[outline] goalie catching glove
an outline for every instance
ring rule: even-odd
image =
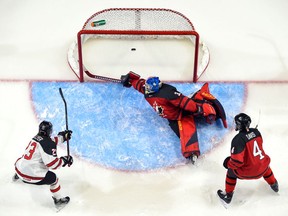
[[[195,93],[192,97],[193,100],[201,106],[202,103],[203,112],[205,117],[206,117],[206,121],[214,121],[218,119],[221,119],[224,127],[227,128],[227,123],[225,111],[222,105],[218,100],[218,99],[213,96],[210,92],[208,83],[205,83],[201,88],[200,90]],[[214,113],[210,107],[211,105],[214,110]],[[209,111],[212,115],[209,116]],[[206,105],[206,103],[208,104],[210,105]],[[205,115],[205,111],[206,109],[206,113]],[[215,119],[214,117],[215,115]]]
[[[136,80],[140,79],[140,75],[137,74],[131,71],[128,74],[124,75],[122,75],[120,79],[121,81],[121,83],[123,86],[128,88],[132,86],[131,82],[133,81],[131,80]]]
[[[70,140],[72,135],[72,131],[70,130],[64,130],[66,131],[62,131],[57,134],[61,136],[62,136],[64,141]]]
[[[207,123],[212,124],[216,119],[216,112],[215,110],[211,104],[207,102],[203,102],[202,104],[198,103],[197,105],[197,109],[198,109],[196,113],[193,115],[198,116],[203,116],[205,118]]]

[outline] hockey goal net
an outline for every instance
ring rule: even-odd
[[[98,12],[92,15],[85,23],[82,29],[77,33],[77,38],[70,47],[68,53],[68,63],[80,82],[90,79],[99,79],[109,81],[119,82],[120,75],[132,71],[140,74],[157,75],[159,71],[164,70],[165,78],[166,81],[191,81],[196,82],[208,66],[209,62],[209,52],[204,43],[200,42],[200,38],[191,21],[182,14],[174,10],[157,8],[110,8]]]

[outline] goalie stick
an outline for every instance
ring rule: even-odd
[[[66,126],[66,130],[68,130],[68,121],[67,106],[66,101],[65,99],[61,88],[59,88],[59,92],[64,103],[65,109],[65,114]],[[69,139],[67,139],[67,155],[69,158],[70,154],[69,143]]]
[[[121,83],[121,80],[119,79],[112,78],[103,76],[95,75],[91,73],[90,72],[85,70],[85,73],[91,78],[102,80],[107,81],[118,83]]]

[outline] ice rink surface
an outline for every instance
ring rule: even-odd
[[[210,65],[199,82],[226,83],[243,82],[246,87],[247,95],[241,110],[252,116],[252,125],[256,125],[259,118],[259,128],[263,136],[265,149],[272,159],[271,166],[280,186],[279,194],[275,194],[263,180],[243,181],[239,180],[231,206],[228,210],[224,209],[216,196],[216,190],[224,188],[225,170],[222,166],[223,159],[229,155],[230,142],[235,133],[232,128],[221,144],[199,159],[197,167],[187,164],[179,167],[147,172],[124,172],[95,165],[75,156],[73,166],[55,171],[60,179],[63,194],[71,196],[71,203],[58,215],[121,215],[229,215],[288,215],[288,195],[287,142],[288,98],[285,94],[288,90],[288,45],[286,41],[288,36],[287,15],[288,2],[284,0],[269,1],[265,0],[247,1],[225,0],[218,2],[210,0],[200,1],[191,0],[167,1],[111,1],[70,1],[66,0],[56,1],[15,1],[1,0],[0,5],[0,33],[0,99],[1,103],[0,122],[0,145],[2,152],[0,159],[0,215],[55,215],[49,187],[36,187],[20,183],[12,183],[11,178],[14,172],[14,162],[23,152],[30,139],[34,136],[38,129],[38,122],[32,100],[32,93],[33,82],[42,81],[48,82],[61,81],[78,82],[67,63],[67,50],[86,20],[94,13],[103,9],[120,7],[169,8],[185,14],[193,23],[200,36],[209,48],[211,55]],[[66,154],[65,145],[59,147],[59,155]],[[71,140],[71,142],[81,142],[81,140]]]

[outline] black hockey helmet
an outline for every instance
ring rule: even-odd
[[[53,130],[53,126],[51,122],[47,121],[43,120],[45,121],[42,121],[39,125],[39,130],[38,134],[46,136],[50,136],[51,135]]]
[[[241,131],[247,129],[245,128],[249,128],[251,123],[251,119],[248,115],[244,113],[241,113],[237,115],[234,118],[235,126],[235,130],[238,131],[238,130]]]

